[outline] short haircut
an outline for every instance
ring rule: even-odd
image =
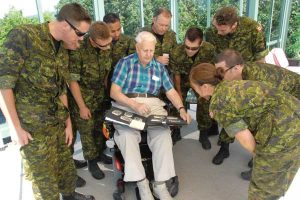
[[[162,14],[164,16],[170,18],[172,17],[172,15],[171,11],[165,8],[161,7],[162,8],[158,8],[154,13],[153,17],[157,17]]]
[[[236,22],[238,21],[238,17],[236,9],[233,7],[223,7],[216,11],[215,16],[214,14],[214,19],[218,25],[232,25]]]
[[[109,39],[111,37],[110,34],[110,30],[108,26],[105,22],[99,21],[95,22],[90,26],[89,32],[90,36],[93,40],[102,39]]]
[[[144,41],[148,41],[157,43],[156,42],[156,37],[151,33],[147,31],[143,31],[139,33],[138,33],[137,37],[136,35],[135,41],[139,44],[143,42]]]
[[[67,20],[72,23],[74,24],[78,24],[79,22],[84,21],[88,23],[91,23],[92,19],[88,13],[80,4],[76,3],[68,3],[70,4],[65,4],[60,10],[56,16],[57,21],[62,21]]]
[[[187,39],[192,42],[193,42],[198,39],[200,39],[202,42],[203,38],[203,32],[200,28],[194,27],[189,28],[186,32],[185,37],[185,39]]]
[[[103,17],[103,21],[108,24],[109,23],[111,23],[120,22],[120,18],[119,18],[118,14],[114,13],[108,13]]]
[[[227,66],[227,67],[231,67],[237,65],[242,65],[244,64],[244,60],[242,56],[239,52],[232,49],[225,49],[225,50],[218,54],[215,58],[215,63],[223,62],[224,61]]]

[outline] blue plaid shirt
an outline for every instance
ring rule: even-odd
[[[143,67],[139,61],[137,53],[134,53],[120,60],[115,67],[112,79],[111,78],[112,82],[118,85],[122,88],[122,92],[125,94],[132,93],[149,93],[155,95],[157,95],[161,87],[168,91],[173,88],[173,84],[169,76],[167,71],[164,66],[154,59],[152,59],[150,63],[148,63],[146,67]]]

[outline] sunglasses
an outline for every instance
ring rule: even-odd
[[[189,50],[194,51],[198,50],[200,47],[201,46],[197,47],[191,47],[187,45],[185,45],[185,48]]]
[[[108,43],[104,45],[101,45],[95,41],[95,40],[91,38],[91,39],[98,47],[105,48],[111,45],[111,42]]]
[[[70,26],[74,31],[75,33],[78,37],[82,37],[88,33],[86,32],[84,33],[79,30],[72,24],[66,19],[65,20]]]

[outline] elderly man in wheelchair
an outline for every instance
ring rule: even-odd
[[[152,33],[144,31],[138,34],[136,38],[136,53],[128,56],[120,60],[116,66],[113,74],[110,95],[115,101],[111,105],[143,116],[156,115],[167,115],[167,111],[163,108],[165,103],[157,98],[158,92],[162,87],[165,91],[168,98],[177,109],[182,119],[190,123],[191,117],[187,113],[179,96],[174,88],[170,78],[164,66],[153,58],[155,49],[156,39]],[[149,147],[152,152],[153,170],[154,174],[153,191],[152,195],[142,162],[139,144],[141,140],[141,133],[137,130],[124,125],[114,124],[115,132],[114,139],[122,154],[125,163],[124,178],[124,182],[137,182],[138,189],[142,200],[154,200],[153,194],[157,198],[164,200],[168,200],[172,198],[167,189],[165,182],[175,176],[175,172],[172,146],[172,141],[169,128],[162,126],[147,127],[147,142]]]

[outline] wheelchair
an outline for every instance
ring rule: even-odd
[[[107,140],[106,144],[108,148],[110,148],[113,152],[112,161],[113,159],[113,166],[114,178],[116,181],[116,189],[113,195],[113,200],[124,200],[125,190],[125,183],[123,179],[124,175],[124,164],[125,166],[124,160],[120,151],[115,143],[113,138],[114,134],[114,128],[112,123],[105,121],[103,127],[103,134]],[[142,162],[145,170],[146,176],[150,183],[150,188],[152,191],[152,185],[151,183],[154,179],[154,175],[152,163],[152,153],[147,143],[147,131],[143,130],[141,133],[141,141],[139,146],[141,154]],[[166,181],[166,185],[169,192],[172,197],[176,196],[179,190],[179,185],[178,176],[175,176]],[[136,186],[135,191],[137,199],[139,200],[141,199],[139,193],[138,187]],[[175,129],[171,129],[171,137]]]

